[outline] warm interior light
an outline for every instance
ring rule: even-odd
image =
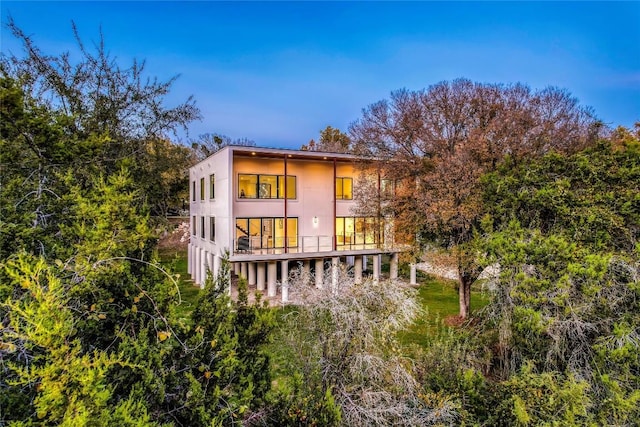
[[[256,153],[254,152],[250,153],[253,155],[256,155]]]

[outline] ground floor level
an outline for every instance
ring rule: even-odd
[[[337,287],[341,269],[348,272],[356,283],[361,282],[367,275],[374,280],[380,280],[382,273],[382,256],[387,255],[389,259],[389,279],[394,280],[398,278],[398,270],[399,252],[373,249],[365,251],[338,251],[311,253],[273,254],[269,256],[241,255],[232,255],[229,260],[231,271],[237,275],[245,278],[250,287],[255,287],[257,291],[265,293],[267,297],[276,297],[279,293],[283,302],[288,302],[289,284],[293,277],[309,278],[318,289],[328,286]],[[222,261],[222,257],[191,244],[188,247],[188,272],[196,284],[204,288],[207,272],[218,274]],[[410,269],[410,284],[416,284],[416,268],[413,264]]]

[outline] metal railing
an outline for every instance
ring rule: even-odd
[[[277,254],[294,253],[330,252],[336,250],[358,250],[386,248],[388,246],[376,242],[374,243],[368,242],[356,243],[354,238],[348,238],[344,239],[344,236],[328,236],[296,236],[287,238],[289,244],[285,253],[284,242],[285,238],[268,238],[257,236],[243,236],[233,241],[235,254],[268,255]],[[335,240],[339,243],[334,246]]]

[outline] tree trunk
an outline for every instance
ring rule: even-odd
[[[459,315],[461,319],[466,319],[470,313],[470,299],[471,287],[477,276],[477,274],[464,268],[460,256],[458,265],[459,287]]]
[[[469,277],[464,275],[460,275],[459,286],[459,315],[461,319],[465,319],[469,316],[470,312],[470,297],[471,285],[473,282]]]

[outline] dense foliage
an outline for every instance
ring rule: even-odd
[[[84,59],[74,66],[67,55],[46,57],[11,22],[10,27],[25,43],[27,59],[3,58],[0,80],[0,317],[0,425],[237,425],[265,404],[270,384],[269,360],[264,351],[272,326],[271,313],[259,304],[248,304],[245,292],[233,303],[223,289],[228,277],[210,279],[189,323],[173,313],[181,298],[175,277],[160,266],[155,255],[156,231],[151,216],[167,208],[167,195],[175,195],[176,186],[184,187],[184,165],[191,161],[189,150],[170,143],[162,133],[187,123],[198,115],[191,102],[170,111],[161,106],[170,85],[143,79],[142,66],[122,71],[100,46],[96,57],[81,48]]]

